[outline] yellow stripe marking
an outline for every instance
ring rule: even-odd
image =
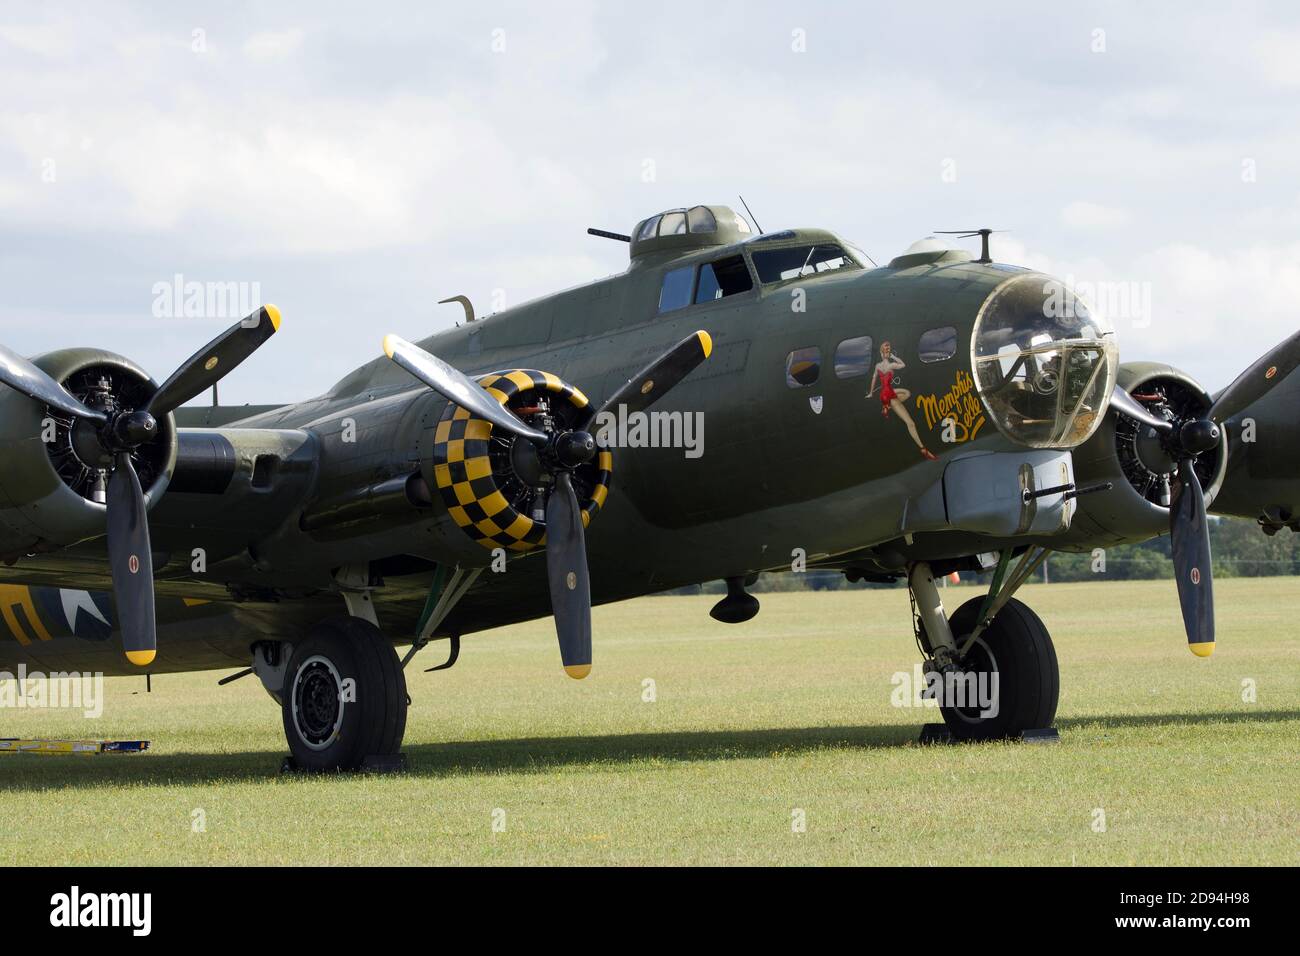
[[[0,614],[12,635],[20,644],[25,646],[31,643],[13,611],[14,603],[11,599],[15,592],[19,592],[23,589],[19,586],[7,585],[0,585]]]
[[[37,612],[32,599],[30,586],[5,585],[0,587],[0,602],[4,620],[20,643],[26,644],[30,643],[14,611],[14,607],[21,607],[34,634],[40,641],[50,641],[52,637],[43,624]]]

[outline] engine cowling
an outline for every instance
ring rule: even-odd
[[[0,388],[0,445],[6,457],[0,470],[0,558],[10,560],[29,553],[56,550],[105,533],[105,469],[112,463],[96,439],[93,424],[53,410],[12,389]],[[82,348],[53,351],[31,360],[85,404],[99,408],[137,408],[158,387],[145,371],[128,359],[104,350]],[[158,500],[166,489],[175,464],[177,449],[176,430],[171,414],[159,419],[156,438],[131,453],[148,505]]]
[[[547,481],[533,445],[501,430],[458,405],[448,403],[435,429],[429,477],[456,526],[484,548],[526,552],[545,545],[543,482]],[[589,405],[584,393],[550,373],[525,368],[487,374],[477,380],[489,394],[527,423],[546,415],[564,428],[573,427]],[[598,446],[594,459],[573,469],[572,480],[585,528],[605,502],[612,477],[613,457],[609,449]]]
[[[1112,490],[1080,496],[1069,537],[1115,544],[1142,541],[1169,531],[1169,510],[1173,487],[1177,481],[1177,463],[1167,454],[1153,430],[1116,411],[1110,412],[1097,432],[1074,452],[1075,481],[1082,488],[1110,481]],[[1120,364],[1117,383],[1154,414],[1172,420],[1201,416],[1211,407],[1212,399],[1202,386],[1184,372],[1164,364],[1140,362]],[[1194,464],[1208,504],[1222,487],[1227,461],[1227,433],[1223,433],[1217,446],[1200,455]]]

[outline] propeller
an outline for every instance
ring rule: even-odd
[[[562,662],[566,674],[576,679],[584,678],[590,672],[592,656],[591,601],[584,532],[580,515],[580,507],[568,471],[559,471],[555,476],[555,485],[548,498],[546,508],[548,579]]]
[[[1215,649],[1215,630],[1210,542],[1203,490],[1194,467],[1197,457],[1219,445],[1222,424],[1258,400],[1300,365],[1300,332],[1295,333],[1263,355],[1217,396],[1203,417],[1162,417],[1151,412],[1117,384],[1111,395],[1111,408],[1155,430],[1168,454],[1177,464],[1179,483],[1169,510],[1172,555],[1180,604],[1190,649],[1198,656],[1209,657]]]
[[[628,412],[644,411],[679,383],[711,354],[712,340],[707,332],[697,331],[683,339],[645,367],[611,395],[599,408],[591,411],[583,427],[588,427],[604,413],[611,412],[624,405]]]
[[[542,470],[553,478],[545,505],[548,584],[563,667],[567,675],[578,680],[590,674],[592,658],[591,600],[584,528],[579,503],[570,478],[573,470],[594,459],[598,447],[589,429],[603,414],[623,405],[630,411],[643,411],[662,397],[710,355],[713,343],[707,331],[697,331],[678,342],[613,393],[598,409],[589,410],[573,429],[558,429],[549,417],[546,431],[525,423],[471,378],[439,358],[395,335],[386,335],[382,347],[389,358],[444,398],[535,447]]]
[[[151,551],[145,498],[131,455],[134,450],[158,437],[158,420],[215,384],[247,358],[279,329],[281,317],[277,307],[269,304],[239,321],[185,361],[138,409],[118,407],[110,395],[103,400],[103,407],[93,408],[83,403],[36,365],[0,345],[0,381],[44,405],[94,425],[96,441],[113,462],[106,497],[107,548],[123,648],[129,661],[142,667],[152,663],[156,653],[156,632]]]
[[[1171,503],[1170,522],[1173,560],[1180,605],[1190,650],[1199,657],[1211,656],[1215,646],[1215,628],[1209,532],[1202,489],[1194,469],[1194,461],[1188,457],[1178,463],[1180,486]]]

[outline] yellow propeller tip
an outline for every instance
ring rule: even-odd
[[[711,337],[707,331],[699,330],[696,334],[699,339],[706,360],[711,354],[713,345]]]
[[[1197,657],[1209,657],[1214,653],[1215,647],[1215,642],[1211,641],[1210,642],[1190,643],[1189,648]]]
[[[588,676],[591,670],[591,663],[578,665],[568,665],[563,668],[565,672],[571,679],[580,680]]]
[[[146,666],[150,664],[154,661],[156,654],[156,650],[138,650],[134,651],[126,651],[126,656],[131,663],[138,666]]]
[[[394,334],[387,334],[383,340],[383,349],[385,353],[390,359],[393,357],[398,339]]]
[[[281,322],[281,314],[279,309],[274,305],[266,305],[264,308],[275,332],[279,330]]]

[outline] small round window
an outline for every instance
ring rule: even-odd
[[[923,333],[918,344],[918,354],[922,363],[935,363],[949,359],[956,353],[957,341],[957,333],[954,327],[944,327],[930,330]]]
[[[815,383],[819,379],[821,362],[820,349],[816,347],[809,347],[794,350],[788,355],[786,363],[786,383],[789,388],[797,388],[809,386]]]
[[[873,353],[873,340],[869,335],[844,340],[837,346],[834,357],[834,371],[837,378],[845,379],[864,376],[871,372]]]

